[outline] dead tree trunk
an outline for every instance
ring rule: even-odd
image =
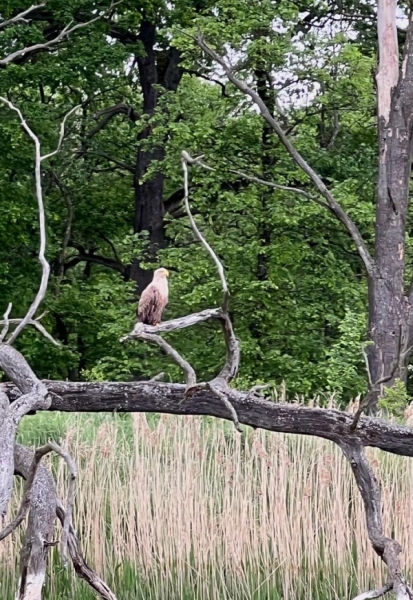
[[[376,213],[375,268],[373,275],[369,277],[369,334],[373,344],[369,350],[370,369],[373,381],[395,372],[389,383],[397,376],[406,382],[410,343],[411,293],[405,291],[405,241],[411,162],[413,127],[413,29],[410,15],[402,65],[399,69],[396,21],[397,0],[378,0],[378,32],[380,59],[377,77],[378,103],[379,166]]]

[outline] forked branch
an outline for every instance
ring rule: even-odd
[[[41,4],[31,6],[27,9],[10,18],[11,19],[4,20],[0,22],[0,30],[17,23],[23,23],[27,24],[31,21],[28,17],[35,11],[45,6],[46,2],[39,3]]]
[[[60,151],[64,137],[66,120],[71,115],[80,107],[78,106],[72,108],[65,116],[61,125],[59,139],[56,150],[43,156],[41,154],[41,147],[39,139],[28,125],[19,108],[6,98],[0,96],[0,101],[7,105],[10,109],[17,113],[23,128],[33,141],[35,148],[35,171],[36,193],[39,215],[40,244],[38,258],[42,268],[42,275],[39,289],[34,300],[28,310],[25,316],[18,325],[6,343],[12,345],[16,339],[26,326],[33,318],[37,310],[44,298],[47,290],[50,272],[50,266],[45,256],[46,248],[46,230],[45,213],[42,188],[41,163],[48,158],[53,156]],[[6,317],[5,327],[7,332],[8,325]]]
[[[71,517],[74,498],[74,484],[77,474],[77,469],[73,459],[56,444],[49,442],[49,443],[35,450],[30,468],[27,475],[23,497],[18,511],[15,517],[0,533],[0,541],[9,536],[22,522],[26,516],[31,504],[33,487],[37,471],[42,458],[49,453],[54,451],[67,461],[71,473],[66,512],[66,519],[64,525],[62,539],[62,556],[64,564],[66,560],[67,539],[69,528],[71,524]]]
[[[3,68],[24,56],[41,51],[47,50],[55,46],[76,31],[89,25],[101,19],[102,15],[100,14],[89,21],[82,23],[78,23],[72,26],[72,22],[70,23],[53,39],[43,43],[39,43],[28,46],[11,53],[3,59],[0,59],[0,68]],[[44,6],[44,2],[38,6],[31,7],[26,11],[24,11],[15,17],[7,21],[0,22],[0,29],[15,22],[25,20],[24,16],[38,8]],[[113,5],[107,10],[110,11],[114,5]]]
[[[222,307],[225,312],[228,310],[229,298],[229,291],[222,263],[221,262],[212,248],[203,236],[197,226],[191,212],[189,204],[189,187],[188,166],[191,162],[191,158],[187,152],[183,150],[182,155],[182,166],[184,174],[184,198],[185,208],[192,228],[197,238],[201,243],[202,245],[207,251],[217,267],[222,286],[223,294],[223,298]]]

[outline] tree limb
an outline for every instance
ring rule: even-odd
[[[83,253],[78,254],[70,257],[64,265],[64,270],[66,271],[71,268],[82,262],[92,263],[101,265],[111,269],[120,273],[124,275],[127,267],[121,263],[116,260],[99,255]]]
[[[112,157],[104,152],[87,150],[80,153],[83,155],[91,155],[103,158],[113,163],[120,168],[129,172],[134,173],[134,167],[118,159]]]
[[[77,575],[88,583],[100,596],[104,600],[117,600],[115,595],[106,584],[86,563],[80,551],[76,533],[72,525],[69,523],[67,540],[69,553]],[[34,453],[30,450],[16,443],[14,455],[15,472],[27,480],[30,473],[30,469],[34,459]],[[54,489],[54,483],[50,471],[44,466],[40,464],[36,479],[41,477],[43,488]],[[51,506],[55,508],[57,516],[61,522],[63,527],[68,521],[65,510],[61,503],[56,499],[55,493]]]
[[[138,322],[130,333],[120,339],[121,343],[126,340],[140,337],[141,333],[150,334],[166,333],[193,326],[198,323],[213,319],[222,319],[222,311],[219,307],[215,309],[207,309],[201,312],[192,314],[167,321],[162,322],[155,326],[148,325]]]
[[[344,411],[305,407],[293,404],[280,404],[250,395],[250,391],[240,391],[233,389],[231,400],[242,424],[275,432],[315,436],[337,442],[341,440],[357,441],[363,446],[375,447],[394,454],[413,457],[413,428],[390,423],[378,418],[361,416],[356,432],[352,433],[349,428],[353,421],[353,415]],[[155,412],[182,415],[204,415],[229,420],[229,415],[220,401],[208,389],[201,389],[184,403],[180,404],[187,388],[184,384],[157,382],[81,382],[50,381],[42,381],[50,395],[50,407],[37,409],[66,412]],[[0,391],[4,392],[13,403],[19,398],[20,393],[12,383],[0,383]]]
[[[47,42],[35,44],[15,51],[4,58],[0,60],[0,68],[3,68],[17,59],[28,54],[35,52],[46,50],[58,44],[76,30],[86,27],[100,19],[102,15],[100,15],[84,23],[79,23],[70,28],[71,22],[53,39]],[[32,10],[40,7],[32,7],[31,10]]]
[[[72,475],[70,480],[67,507],[67,517],[68,521],[65,525],[62,538],[62,556],[64,560],[66,555],[67,535],[68,529],[71,522],[71,516],[74,497],[74,483],[77,473],[76,465],[71,457],[66,453],[56,444],[49,442],[50,443],[36,449],[34,453],[32,462],[26,479],[26,483],[24,492],[20,507],[15,517],[0,533],[0,541],[4,539],[14,531],[23,521],[30,507],[32,496],[32,492],[36,474],[41,460],[46,454],[54,451],[65,459],[70,469]]]
[[[42,275],[39,289],[34,300],[28,310],[25,316],[18,325],[6,343],[11,345],[33,317],[44,298],[46,293],[50,272],[50,266],[45,256],[46,246],[46,233],[45,212],[43,199],[42,184],[41,165],[42,161],[54,155],[59,152],[63,141],[65,129],[65,124],[68,117],[80,107],[77,106],[71,109],[65,116],[60,127],[60,132],[58,144],[56,150],[44,156],[41,155],[41,148],[39,139],[30,128],[20,110],[11,102],[7,99],[0,96],[0,100],[12,110],[17,113],[23,128],[34,142],[35,148],[35,168],[36,194],[38,205],[39,215],[40,245],[38,257],[42,268]]]
[[[143,330],[138,335],[139,338],[150,342],[158,346],[168,355],[181,367],[185,374],[187,388],[196,385],[196,375],[194,370],[190,364],[169,344],[159,335],[145,333]],[[131,339],[128,335],[126,339]]]
[[[196,236],[207,251],[216,265],[221,282],[223,291],[223,299],[222,306],[224,311],[227,311],[229,300],[229,291],[223,267],[216,254],[200,232],[194,220],[190,210],[189,203],[188,172],[188,166],[193,160],[186,151],[182,151],[182,166],[184,173],[184,200],[186,211],[190,221],[191,226]]]
[[[396,540],[384,537],[381,515],[382,508],[380,488],[377,480],[360,444],[353,441],[343,440],[340,445],[350,465],[363,500],[366,517],[366,523],[369,537],[374,550],[386,565],[388,570],[388,583],[398,600],[411,600],[409,588],[401,573],[399,555],[402,549],[400,545]],[[374,598],[378,596],[366,596]]]
[[[6,311],[3,316],[3,320],[0,324],[4,324],[0,335],[0,343],[2,343],[7,335],[9,328],[10,321],[9,318],[10,313],[12,309],[12,303],[9,303],[7,308]]]
[[[316,171],[310,166],[293,145],[283,130],[279,122],[273,117],[265,104],[256,92],[244,82],[236,77],[230,65],[205,42],[203,35],[199,32],[196,38],[197,43],[203,51],[215,61],[222,66],[229,80],[244,94],[250,97],[254,103],[259,109],[263,117],[275,132],[283,145],[292,158],[302,170],[306,173],[313,183],[318,191],[325,199],[329,208],[340,222],[344,225],[354,242],[368,274],[373,277],[375,269],[374,261],[369,251],[357,226],[336,200],[326,186]]]
[[[363,593],[354,598],[353,600],[368,600],[378,598],[383,596],[389,592],[392,588],[392,586],[388,584],[386,584],[386,585],[379,589],[366,592]]]
[[[54,339],[40,322],[38,318],[36,319],[32,319],[27,322],[27,325],[30,325],[34,327],[47,339],[54,345],[60,348],[61,344],[58,341]],[[12,318],[14,319],[0,320],[0,325],[3,325],[4,329],[7,325],[7,331],[8,329],[8,325],[16,324],[20,324],[23,319],[16,319]],[[0,343],[2,340],[0,335],[0,337]]]
[[[13,17],[7,20],[0,21],[0,30],[5,28],[13,24],[22,22],[27,24],[30,21],[25,17],[28,17],[32,12],[45,6],[47,2],[43,2],[38,5],[32,5],[27,9],[19,13]]]

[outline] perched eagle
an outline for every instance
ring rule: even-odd
[[[161,321],[162,313],[168,302],[168,283],[167,278],[170,276],[168,270],[164,268],[160,268],[155,270],[152,282],[148,285],[142,293],[138,305],[137,314],[139,322],[149,325],[158,325]]]

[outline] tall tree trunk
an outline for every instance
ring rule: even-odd
[[[151,139],[153,124],[148,122],[144,129],[138,135],[139,146],[134,177],[135,201],[134,232],[139,233],[147,231],[149,235],[149,243],[148,254],[145,258],[151,260],[155,260],[158,250],[165,246],[163,189],[164,179],[162,172],[159,168],[152,177],[143,181],[148,170],[154,162],[161,165],[165,157],[164,145],[153,145]],[[138,66],[140,81],[143,97],[143,111],[145,118],[149,121],[155,115],[158,99],[158,91],[156,87],[158,83],[167,90],[176,91],[181,78],[181,70],[178,65],[180,58],[179,52],[173,48],[164,53],[165,64],[158,64],[157,53],[155,49],[156,35],[156,25],[144,18],[140,27],[139,37],[144,47],[145,55],[136,57]],[[139,294],[152,279],[152,272],[144,268],[139,260],[135,259],[128,274],[137,284],[137,290]]]
[[[379,165],[376,216],[375,260],[375,272],[369,279],[369,334],[373,344],[369,350],[369,363],[373,382],[392,374],[388,383],[392,383],[397,376],[406,382],[409,355],[411,310],[409,300],[404,291],[405,281],[405,241],[411,162],[413,115],[413,70],[412,25],[410,21],[402,67],[399,72],[397,35],[395,18],[396,0],[380,0],[378,7],[378,30],[380,54],[380,63],[377,77],[378,101]]]
[[[269,206],[273,196],[273,189],[264,187],[261,191],[261,205],[262,211],[260,227],[258,238],[260,242],[260,247],[257,261],[258,271],[257,276],[260,281],[266,281],[268,278],[268,261],[267,252],[272,240],[272,228],[268,220]],[[261,139],[262,145],[262,153],[261,157],[262,175],[264,180],[272,181],[272,170],[274,163],[274,155],[272,151],[274,134],[272,127],[264,120]],[[274,115],[275,106],[274,99],[274,92],[269,85],[267,74],[265,70],[256,69],[255,73],[257,84],[257,91],[261,99],[266,105],[272,116]]]

